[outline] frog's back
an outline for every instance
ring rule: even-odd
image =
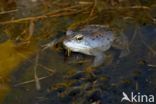
[[[100,33],[104,35],[106,33],[111,32],[110,28],[106,27],[108,26],[100,25],[88,25],[84,27],[79,30],[79,32],[80,32],[85,35],[91,35],[91,34],[99,32]]]
[[[98,49],[102,51],[105,51],[109,49],[114,39],[114,36],[112,31],[107,27],[103,25],[89,25],[87,26],[86,26],[78,31],[80,32],[78,33],[85,35],[85,36],[87,39],[88,43],[90,43],[90,44],[93,48]]]

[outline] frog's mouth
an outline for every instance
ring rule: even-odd
[[[63,42],[64,45],[67,50],[75,51],[76,52],[80,50],[85,49],[85,47],[79,44],[74,44],[70,42],[65,42],[67,41]]]
[[[90,48],[90,47],[83,44],[79,44],[75,42],[65,41],[64,40],[63,44],[67,50],[69,50],[75,52],[79,52],[86,53]]]

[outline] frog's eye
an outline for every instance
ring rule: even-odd
[[[82,40],[83,39],[83,35],[79,34],[74,37],[76,40]]]

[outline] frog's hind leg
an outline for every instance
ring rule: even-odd
[[[114,48],[120,50],[120,53],[119,58],[121,58],[127,56],[130,52],[129,51],[129,47],[122,47],[118,46],[115,44],[111,46]]]
[[[95,67],[99,66],[104,62],[105,54],[101,52],[101,53],[96,54],[93,62],[93,67]]]
[[[121,50],[121,52],[119,58],[121,58],[127,56],[129,53],[129,49],[125,49]]]
[[[126,56],[130,53],[129,48],[128,40],[125,38],[123,39],[117,39],[112,43],[112,47],[120,50],[121,52],[119,58]]]

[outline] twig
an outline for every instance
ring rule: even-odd
[[[15,87],[27,84],[34,82],[35,82],[35,79],[33,79],[28,81],[27,81],[15,84],[14,87]],[[40,81],[47,78],[51,76],[51,75],[47,76],[46,76],[38,78],[39,82]]]
[[[72,61],[68,62],[68,64],[78,64],[87,63],[91,61],[89,60],[81,60],[79,61],[74,62]]]
[[[137,28],[138,30],[137,26],[135,26],[136,28],[135,29],[132,37],[129,44],[130,46],[132,44],[137,34]]]
[[[132,9],[138,9],[151,10],[150,7],[144,6],[136,6],[138,5],[134,6],[124,7],[118,6],[120,7],[108,7],[103,9],[108,9],[112,10],[116,9],[114,10],[119,10]]]
[[[70,56],[71,55],[71,51],[68,47],[67,52],[67,56]]]
[[[37,69],[39,57],[39,56],[38,52],[35,59],[34,72],[34,78],[37,91],[38,90],[42,89],[41,88],[40,82],[37,74]]]
[[[72,15],[82,12],[84,10],[86,10],[84,8],[76,11],[74,10],[73,9],[77,7],[78,8],[79,7],[83,7],[81,6],[77,5],[79,6],[74,6],[66,8],[59,10],[49,13],[39,16],[29,17],[19,19],[13,20],[2,22],[0,22],[1,25],[9,24],[13,23],[17,23],[27,21],[33,20],[44,19],[49,17],[53,18],[51,17],[58,17]],[[72,12],[71,10],[72,8]]]
[[[156,65],[150,64],[148,64],[149,67],[153,67],[156,68]]]
[[[54,46],[58,41],[59,40],[55,39],[49,43],[46,44],[41,46],[42,47],[42,51],[43,51],[51,47],[55,47]]]
[[[34,20],[30,20],[29,29],[29,35],[27,39],[29,41],[33,35],[35,27],[35,21]]]
[[[90,15],[89,13],[89,17],[92,17],[94,13],[97,3],[97,0],[94,0],[94,4],[92,9],[91,10]]]
[[[40,66],[42,68],[43,68],[48,71],[52,73],[54,73],[56,71],[52,69],[40,64],[37,65]],[[18,54],[22,57],[26,59],[31,63],[33,63],[33,61],[29,59],[27,58],[29,57],[27,57],[21,53],[19,51]]]
[[[94,3],[89,15],[87,19],[87,22],[86,23],[88,24],[90,19],[93,15],[95,11],[97,3],[97,0],[94,0]]]
[[[135,86],[135,90],[138,91],[139,89],[139,84],[136,80]]]
[[[18,11],[16,8],[15,10],[5,11],[0,12],[0,15],[5,14],[16,12]]]
[[[63,12],[68,11],[68,12],[73,11],[76,9],[77,12],[77,8],[78,9],[80,8],[84,6],[79,5],[75,5],[73,6],[67,7],[62,9],[53,11],[54,12],[47,13],[47,15],[50,15],[59,13]]]
[[[68,27],[68,29],[72,29],[71,30],[83,25],[88,23],[88,22],[93,20],[97,18],[97,16],[93,16],[95,17],[88,18],[84,20],[77,23],[73,24],[72,25]]]
[[[141,32],[139,31],[139,35],[142,40],[143,44],[153,53],[153,55],[156,55],[156,51],[146,43],[141,34]],[[140,29],[139,29],[140,30]]]
[[[81,5],[86,5],[93,4],[93,2],[81,1],[77,2]]]
[[[151,47],[142,39],[143,44],[154,54],[152,55],[156,55],[156,51]],[[142,36],[141,35],[141,37],[142,37]]]
[[[8,24],[21,22],[33,20],[44,19],[50,17],[55,17],[66,16],[76,14],[79,12],[75,13],[76,12],[69,12],[67,13],[57,14],[49,16],[47,15],[38,16],[34,17],[29,17],[20,19],[7,21],[3,22],[0,22],[1,26],[2,25]]]

